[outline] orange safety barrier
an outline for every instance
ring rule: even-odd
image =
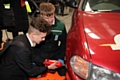
[[[29,80],[71,80],[70,79],[68,76],[68,74],[65,75],[67,75],[67,79],[66,78],[66,76],[60,76],[59,75],[56,71],[53,75],[53,73],[49,73],[49,72],[45,74],[45,76],[38,78],[30,78]]]
[[[71,80],[69,75],[68,74],[67,72],[66,74],[66,78],[65,76],[66,80]]]

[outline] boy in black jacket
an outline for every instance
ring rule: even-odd
[[[35,45],[35,44],[39,44],[40,42],[45,40],[46,35],[50,32],[51,29],[49,24],[42,18],[40,17],[38,17],[34,19],[33,20],[31,23],[27,33],[22,35],[20,35],[16,37],[13,39],[13,43],[16,42],[17,42],[17,44],[9,46],[7,50],[6,50],[2,56],[2,61],[0,63],[0,80],[29,80],[29,77],[35,77],[40,76],[40,75],[45,73],[50,69],[55,69],[57,68],[55,64],[57,63],[54,63],[48,66],[40,66],[38,61],[42,60],[37,56],[33,54],[34,52],[32,47],[36,46]]]

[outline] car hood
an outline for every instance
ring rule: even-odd
[[[120,63],[119,65],[120,61],[120,13],[110,12],[100,12],[92,13],[94,12],[91,12],[87,13],[83,13],[82,17],[83,19],[84,28],[86,35],[86,40],[88,44],[90,54],[93,65],[94,64],[98,65],[102,67],[108,68],[112,70],[120,73]]]

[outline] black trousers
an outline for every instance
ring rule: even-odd
[[[2,31],[0,29],[0,45],[2,42]]]
[[[4,6],[2,0],[0,0],[0,26],[3,26],[3,16],[4,12],[3,14],[4,8]]]

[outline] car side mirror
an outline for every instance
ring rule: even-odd
[[[70,7],[73,8],[77,9],[78,6],[76,1],[74,0],[69,0],[71,1],[66,1],[65,4]]]

